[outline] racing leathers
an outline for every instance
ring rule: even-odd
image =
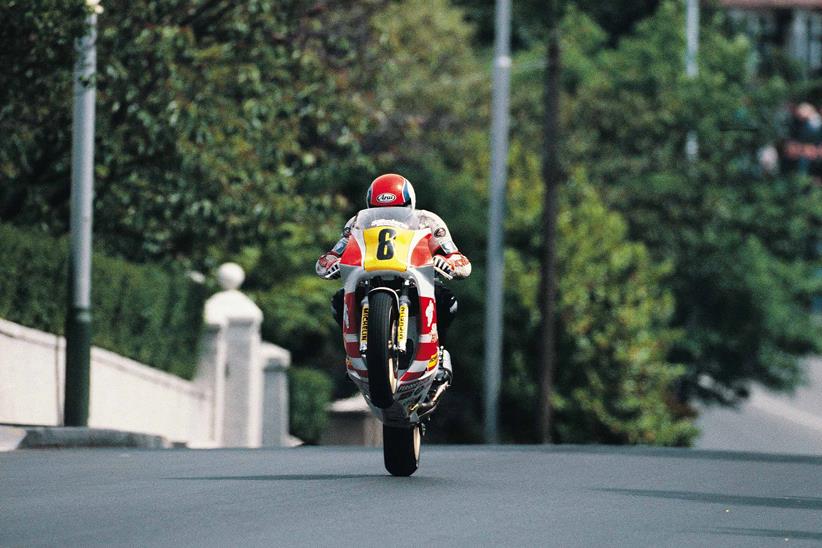
[[[471,264],[467,257],[462,254],[454,243],[447,225],[438,215],[426,210],[415,210],[421,228],[429,228],[432,235],[428,243],[436,266],[457,279],[467,278],[471,272]],[[340,239],[331,250],[319,257],[315,267],[317,275],[327,279],[339,276],[339,261],[349,241],[351,229],[356,224],[357,214],[346,223]],[[448,328],[456,313],[458,305],[456,297],[439,279],[435,285],[435,293],[440,343],[444,347]],[[340,289],[332,299],[332,311],[337,322],[342,327],[342,304],[344,292]]]

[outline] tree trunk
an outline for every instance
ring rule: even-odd
[[[544,185],[544,195],[542,224],[543,244],[540,258],[541,266],[540,300],[541,312],[541,345],[539,358],[539,385],[538,434],[540,443],[550,443],[552,439],[552,426],[553,418],[551,401],[556,363],[556,331],[555,312],[556,290],[556,244],[557,191],[561,175],[558,155],[560,50],[557,17],[558,10],[553,4],[549,18],[547,41],[547,63],[545,77],[544,102],[544,143],[542,163],[542,173]]]

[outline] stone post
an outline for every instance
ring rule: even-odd
[[[223,421],[225,401],[226,351],[226,323],[225,318],[210,318],[206,315],[201,345],[201,352],[194,382],[211,393],[212,401],[211,415],[209,421],[206,440],[197,440],[197,445],[210,447],[221,446],[223,438]]]
[[[276,345],[264,342],[262,346],[262,353],[264,369],[263,437],[262,441],[264,446],[289,446],[289,402],[287,370],[291,361],[291,355],[287,350]]]
[[[215,404],[216,416],[222,416],[221,437],[217,438],[217,445],[229,447],[259,447],[262,442],[262,417],[263,375],[260,351],[260,326],[262,319],[262,312],[252,300],[238,290],[245,278],[241,267],[234,263],[225,263],[218,269],[217,278],[223,290],[210,298],[205,307],[206,325],[211,326],[225,326],[218,331],[223,334],[222,349],[218,349],[214,359],[223,363],[223,390],[219,390],[219,364],[214,367],[215,379]],[[219,359],[220,353],[224,353],[224,359]]]

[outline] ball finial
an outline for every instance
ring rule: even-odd
[[[241,266],[232,262],[222,264],[218,269],[217,274],[217,281],[223,290],[236,290],[241,286],[245,278],[245,274]]]

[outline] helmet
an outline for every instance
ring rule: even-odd
[[[397,174],[384,174],[373,180],[368,190],[366,198],[367,207],[378,207],[407,206],[414,210],[416,201],[413,187],[409,181],[402,176]]]

